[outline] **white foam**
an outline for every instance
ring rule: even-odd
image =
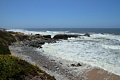
[[[81,62],[88,64],[92,66],[99,67],[115,74],[120,75],[120,35],[104,34],[91,34],[91,37],[79,36],[81,37],[75,38],[69,38],[68,40],[58,41],[57,42],[57,43],[46,44],[42,46],[44,51],[44,54],[51,55],[56,57],[60,57],[60,58],[72,61]],[[44,32],[40,31],[39,32],[33,31],[21,30],[17,29],[19,30],[12,30],[10,31],[15,31],[22,32],[28,34],[49,34],[53,36],[56,34],[60,34],[59,33],[63,34],[66,32],[54,31],[48,31]],[[73,34],[77,34],[79,33],[75,33]]]
[[[103,45],[101,46],[107,49],[120,49],[120,45]]]
[[[25,34],[40,34],[47,35],[51,35],[52,38],[55,34],[64,34],[70,31],[30,31],[23,29],[8,29],[7,31],[20,32],[21,32]]]
[[[119,48],[120,46],[112,46],[108,48],[103,48],[103,45],[100,45],[104,43],[100,42],[97,42],[99,43],[93,42],[97,40],[90,38],[85,39],[87,38],[82,39],[78,38],[70,38],[68,42],[67,40],[60,41],[56,43],[51,44],[47,44],[43,45],[43,49],[45,54],[48,54],[53,56],[60,57],[60,58],[72,61],[82,62],[96,67],[99,67],[108,71],[114,73],[118,75],[120,75],[120,59],[118,55],[119,53],[120,55],[120,48]],[[91,40],[93,41],[88,41]]]
[[[120,41],[120,35],[116,35],[108,34],[91,34],[91,37],[94,38],[100,38],[111,39]]]

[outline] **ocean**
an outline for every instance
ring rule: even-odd
[[[89,33],[90,35],[90,37],[82,36],[75,38],[70,38],[67,40],[62,40],[58,41],[55,43],[49,43],[51,44],[46,43],[42,46],[43,48],[41,49],[45,52],[43,53],[50,56],[54,56],[54,57],[63,59],[77,62],[81,62],[85,64],[91,65],[92,67],[96,67],[101,68],[108,71],[109,72],[111,72],[117,75],[120,75],[120,28],[31,28],[27,29],[9,29],[8,31],[22,32],[26,34],[50,34],[52,37],[57,34],[80,34]]]
[[[49,31],[63,31],[73,33],[104,33],[113,34],[120,35],[120,28],[26,28],[26,30],[33,31],[44,31],[42,32]]]

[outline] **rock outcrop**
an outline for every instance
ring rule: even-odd
[[[29,36],[27,35],[16,35],[17,38],[18,36],[19,41],[28,40],[29,38]]]
[[[67,34],[68,38],[74,37],[76,38],[80,35],[74,34]]]
[[[14,34],[14,38],[15,37],[17,41],[21,43],[21,45],[25,45],[34,47],[39,48],[43,48],[41,46],[46,43],[50,43],[55,42],[55,40],[51,38],[51,35],[47,35],[35,34],[36,35],[30,34],[30,35],[19,32],[8,32],[11,33],[13,36]]]
[[[82,35],[74,34],[57,34],[52,38],[51,39],[51,35],[49,35],[35,34],[36,35],[30,34],[30,35],[19,32],[8,32],[10,33],[15,36],[15,37],[18,42],[22,42],[22,45],[26,45],[39,48],[43,48],[41,46],[46,43],[51,43],[55,42],[60,39],[68,40],[66,39],[73,37],[77,38],[79,36],[85,36],[90,37],[90,34],[87,33]]]
[[[67,40],[67,39],[72,37],[77,38],[79,36],[85,36],[90,37],[90,34],[86,33],[84,35],[72,34],[57,34],[52,38],[58,40],[58,39],[62,39]]]
[[[64,39],[64,40],[68,39],[68,36],[65,34],[58,34],[54,36],[53,39]]]
[[[51,35],[42,35],[43,38],[50,38],[51,40]]]
[[[37,41],[32,41],[27,43],[28,46],[30,46],[38,48],[43,48],[41,47],[44,43],[45,45],[45,42],[40,40],[35,40]]]

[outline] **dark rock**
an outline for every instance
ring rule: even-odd
[[[51,35],[43,35],[43,38],[51,38]]]
[[[76,67],[83,66],[79,63],[77,64],[71,64],[72,67]]]
[[[77,66],[75,64],[71,64],[72,67]]]
[[[54,36],[53,39],[66,39],[64,40],[68,39],[68,36],[66,34],[58,34]]]
[[[58,34],[53,37],[53,39],[65,39],[65,40],[72,37],[76,37],[75,38],[79,36],[85,36],[90,37],[90,34],[86,33],[83,35],[71,34]]]
[[[86,33],[85,32],[84,36],[90,37],[90,34]]]
[[[79,62],[76,66],[82,66]]]
[[[37,35],[41,35],[39,34],[35,34],[35,36]]]
[[[42,35],[38,34],[36,34],[32,36],[34,39],[37,38],[42,38]]]
[[[75,38],[79,36],[79,35],[67,34],[68,38],[75,37]]]
[[[27,44],[30,46],[38,48],[43,48],[41,46],[46,43],[43,41],[38,40],[36,41],[31,41]]]

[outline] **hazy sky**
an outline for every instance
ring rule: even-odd
[[[67,27],[71,28],[72,27],[82,28],[91,27],[96,27],[94,28],[103,27],[114,27],[120,28],[120,0],[0,0],[0,27],[9,28],[23,28],[34,27],[39,28],[50,27],[48,28],[57,27],[63,27],[61,28]]]

